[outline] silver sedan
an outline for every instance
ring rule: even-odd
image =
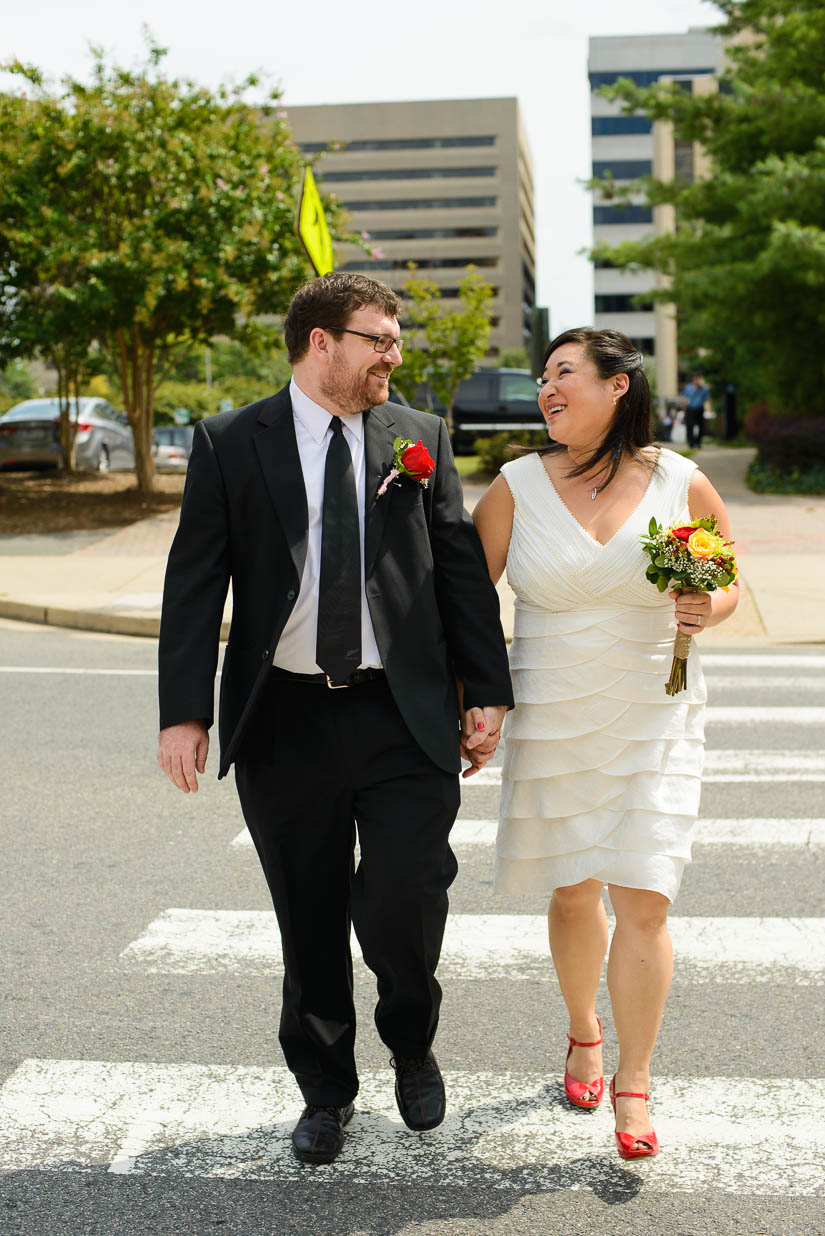
[[[57,398],[30,399],[16,405],[0,417],[0,469],[58,467],[61,461],[59,434],[59,402]],[[124,420],[105,399],[94,397],[83,397],[71,403],[72,418],[77,422],[76,453],[77,468],[103,472],[132,469],[135,465],[132,434]]]

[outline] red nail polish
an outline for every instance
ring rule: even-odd
[[[478,722],[477,725],[477,729],[480,730],[484,730],[485,726],[484,722]]]

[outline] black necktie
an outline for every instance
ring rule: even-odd
[[[331,423],[332,435],[326,455],[322,520],[322,536],[316,657],[317,663],[333,682],[341,682],[359,667],[361,659],[361,535],[351,451],[344,437],[341,417],[333,415]]]

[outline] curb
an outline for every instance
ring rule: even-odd
[[[29,622],[43,625],[111,634],[143,637],[157,639],[160,631],[160,617],[109,613],[97,610],[79,610],[8,600],[0,600],[0,618]],[[225,642],[229,633],[229,623],[225,621],[221,624],[220,639]]]

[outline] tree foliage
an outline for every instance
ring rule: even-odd
[[[258,343],[273,336],[272,315],[283,313],[295,288],[312,273],[295,232],[296,199],[305,162],[292,140],[274,90],[259,107],[246,101],[257,79],[211,91],[191,81],[165,78],[161,67],[166,52],[150,42],[146,63],[135,71],[108,66],[96,50],[90,85],[67,77],[57,91],[49,88],[36,68],[17,63],[6,67],[23,82],[23,92],[0,95],[0,364],[14,357],[41,353],[78,385],[94,347],[106,350],[117,373],[133,434],[139,487],[147,491],[152,485],[151,433],[155,392],[167,369],[188,350],[218,335]],[[331,201],[328,220],[335,237],[339,212]]]
[[[628,269],[651,268],[669,277],[671,286],[656,297],[676,302],[681,349],[703,355],[702,368],[738,385],[745,398],[767,398],[778,410],[825,414],[825,351],[821,343],[825,329],[825,5],[813,0],[715,0],[727,19],[718,31],[726,41],[728,63],[717,94],[692,94],[664,82],[645,89],[623,80],[602,92],[624,104],[622,110],[672,122],[676,138],[700,143],[711,159],[711,175],[691,183],[646,178],[620,191],[608,181],[594,183],[610,201],[642,190],[650,205],[673,204],[676,209],[676,232],[614,246],[599,245],[593,255]]]
[[[459,384],[473,372],[487,351],[491,327],[490,308],[494,294],[491,286],[470,265],[459,286],[457,308],[450,308],[443,300],[438,286],[433,281],[414,275],[415,267],[411,263],[412,277],[403,285],[406,298],[403,313],[405,334],[410,341],[404,352],[403,365],[394,372],[393,381],[407,398],[414,401],[416,389],[426,384],[439,404],[443,405],[448,426],[452,433],[452,411]]]

